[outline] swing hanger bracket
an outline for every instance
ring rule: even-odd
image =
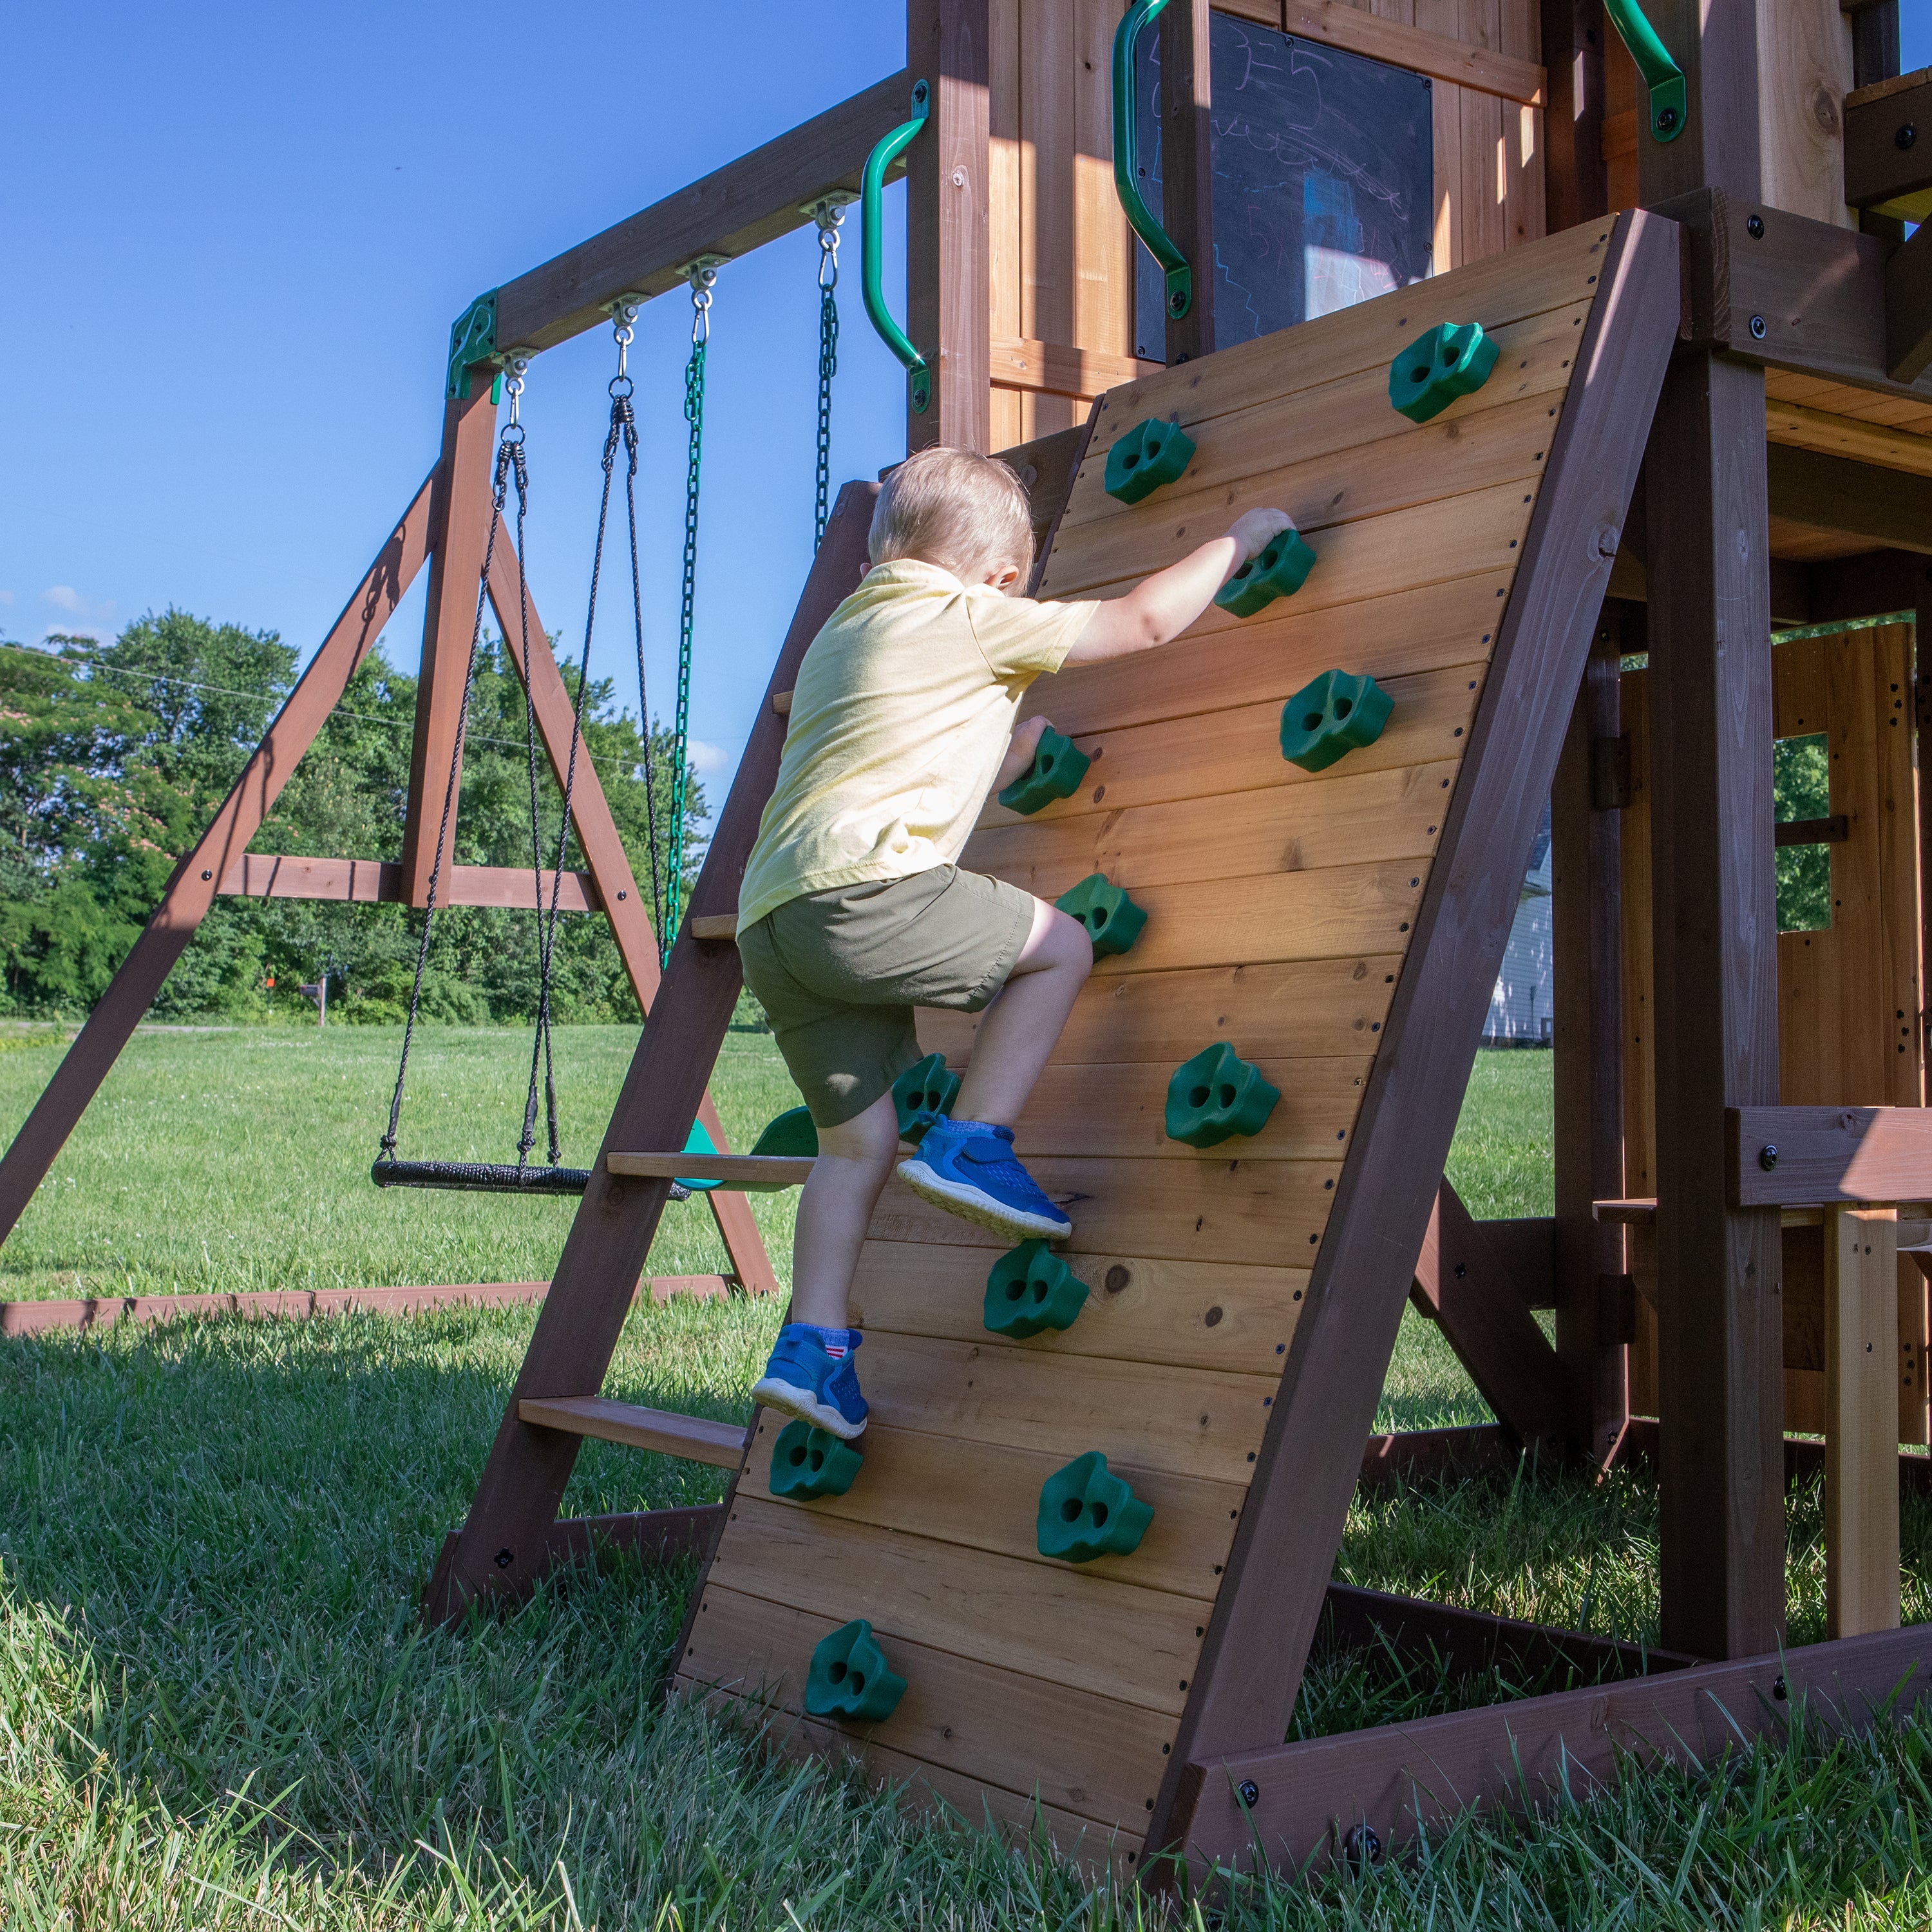
[[[799,212],[812,220],[822,230],[836,226],[842,219],[844,209],[860,202],[860,192],[841,188],[830,190],[799,206]]]

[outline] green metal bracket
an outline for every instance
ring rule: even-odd
[[[1113,169],[1118,197],[1132,229],[1165,274],[1166,314],[1177,321],[1190,314],[1193,298],[1192,272],[1185,258],[1148,207],[1138,189],[1135,173],[1137,107],[1134,80],[1134,51],[1139,34],[1164,9],[1168,0],[1136,0],[1118,28],[1113,45],[1112,74]]]
[[[1636,0],[1604,0],[1605,8],[1649,91],[1650,126],[1654,138],[1661,143],[1672,141],[1683,130],[1688,113],[1688,94],[1683,74]]]
[[[492,289],[476,298],[452,326],[445,398],[448,400],[467,400],[470,394],[469,378],[471,368],[478,364],[494,364],[496,353],[496,335],[497,291]],[[492,404],[500,402],[500,374],[492,380]]]
[[[912,92],[912,118],[888,134],[874,146],[863,166],[861,188],[861,266],[863,302],[868,316],[881,340],[908,373],[911,408],[914,414],[924,413],[930,402],[931,372],[926,360],[894,320],[886,305],[883,286],[883,192],[885,172],[925,126],[930,112],[930,88],[922,78],[915,82]]]

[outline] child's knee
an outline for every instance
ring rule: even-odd
[[[896,1108],[889,1093],[848,1120],[818,1130],[820,1154],[878,1166],[888,1162],[896,1152],[898,1138]]]

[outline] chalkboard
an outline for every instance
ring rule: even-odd
[[[1431,81],[1425,76],[1214,12],[1211,15],[1214,328],[1217,347],[1256,338],[1421,279],[1431,272],[1433,181]],[[1160,33],[1143,33],[1137,52],[1138,122],[1136,165],[1142,196],[1157,215],[1161,210]],[[1164,362],[1163,285],[1159,268],[1136,241],[1136,338],[1138,356]],[[1196,264],[1196,301],[1204,298]]]

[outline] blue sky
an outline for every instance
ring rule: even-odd
[[[893,0],[807,8],[736,0],[727,8],[374,5],[337,0],[325,8],[198,3],[186,8],[90,4],[18,8],[9,19],[8,166],[0,181],[0,322],[10,458],[0,550],[0,633],[36,640],[51,628],[106,632],[170,602],[206,616],[277,630],[307,658],[436,454],[448,324],[470,299],[901,66],[904,8]],[[718,802],[809,562],[816,355],[815,239],[806,230],[722,272],[714,315],[692,727]],[[538,604],[569,650],[580,642],[613,348],[601,329],[540,358],[524,406],[533,476],[531,568]],[[649,304],[632,353],[643,433],[647,642],[655,709],[668,704],[675,644],[684,463],[682,383],[690,308],[681,292]],[[854,234],[847,248],[833,452],[834,479],[872,473],[902,452],[902,379],[862,316]],[[605,606],[592,665],[635,695],[621,604]],[[1932,0],[1905,0],[1904,65],[1932,62]],[[390,628],[391,656],[412,668],[418,647],[421,586]],[[902,315],[898,189],[888,193],[888,290]]]

